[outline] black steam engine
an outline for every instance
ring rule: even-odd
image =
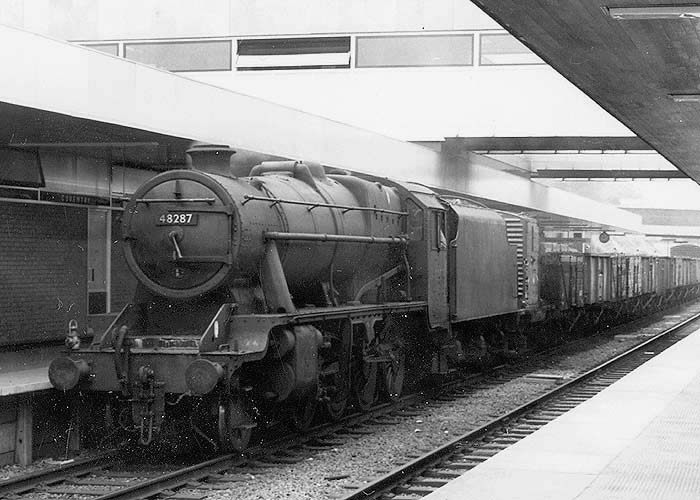
[[[126,260],[139,283],[134,298],[103,335],[96,336],[89,347],[74,346],[69,355],[54,360],[48,373],[55,388],[93,394],[111,425],[135,432],[142,444],[149,444],[176,422],[187,422],[201,438],[222,449],[243,449],[247,444],[252,430],[257,424],[284,419],[300,429],[307,426],[320,408],[331,418],[339,418],[350,404],[364,410],[380,398],[398,397],[408,374],[443,373],[490,347],[512,352],[524,345],[524,325],[543,319],[562,304],[542,304],[539,291],[539,232],[533,220],[445,199],[419,185],[389,181],[374,182],[343,173],[328,174],[320,165],[289,161],[263,163],[245,171],[230,171],[230,149],[202,147],[190,150],[195,168],[164,172],[140,186],[126,208],[122,227]],[[698,269],[694,264],[687,286],[697,284]]]

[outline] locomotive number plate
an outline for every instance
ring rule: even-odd
[[[198,214],[182,212],[183,213],[165,213],[160,215],[158,219],[157,226],[175,225],[198,225]]]

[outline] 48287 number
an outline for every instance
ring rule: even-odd
[[[198,221],[197,220],[197,214],[189,213],[164,213],[159,216],[158,221],[158,225],[196,225]]]

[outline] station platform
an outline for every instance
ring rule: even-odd
[[[48,368],[50,361],[60,353],[62,346],[43,345],[29,348],[22,348],[0,352],[0,465],[15,463],[26,465],[32,462],[34,455],[35,414],[43,411],[43,399],[38,396],[52,389],[48,376]]]
[[[51,389],[51,385],[48,378],[48,365],[42,367],[16,371],[0,374],[0,397],[21,394],[43,390]]]
[[[427,496],[425,500],[570,500],[628,500],[652,499],[697,500],[700,496],[700,329],[652,359],[597,395]]]
[[[0,352],[0,397],[29,393],[52,388],[48,378],[48,367],[51,361],[60,354],[64,347],[60,345],[43,345],[21,348]]]

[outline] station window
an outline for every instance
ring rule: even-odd
[[[96,50],[115,56],[118,56],[119,47],[117,43],[80,43],[80,45]]]
[[[157,171],[146,170],[114,165],[111,172],[111,191],[113,195],[129,196],[135,192],[138,187],[157,174]]]
[[[39,155],[36,151],[30,151],[18,150],[7,148],[0,148],[0,184],[17,186],[38,187],[44,187],[45,181]]]
[[[521,65],[546,64],[540,58],[515,38],[509,34],[482,34],[480,38],[481,45],[480,60],[480,65]]]
[[[238,41],[236,66],[238,70],[248,71],[255,70],[292,69],[327,69],[350,68],[350,37],[343,37],[284,38],[266,39],[244,39]]]
[[[216,41],[188,41],[166,42],[150,42],[128,43],[124,44],[124,58],[156,66],[173,72],[198,71],[226,71],[231,70],[232,50],[232,42],[228,40],[220,40]]]
[[[396,36],[367,36],[357,37],[356,54],[356,67],[410,67],[433,66],[468,66],[473,64],[473,35],[466,34],[456,35],[418,35]]]

